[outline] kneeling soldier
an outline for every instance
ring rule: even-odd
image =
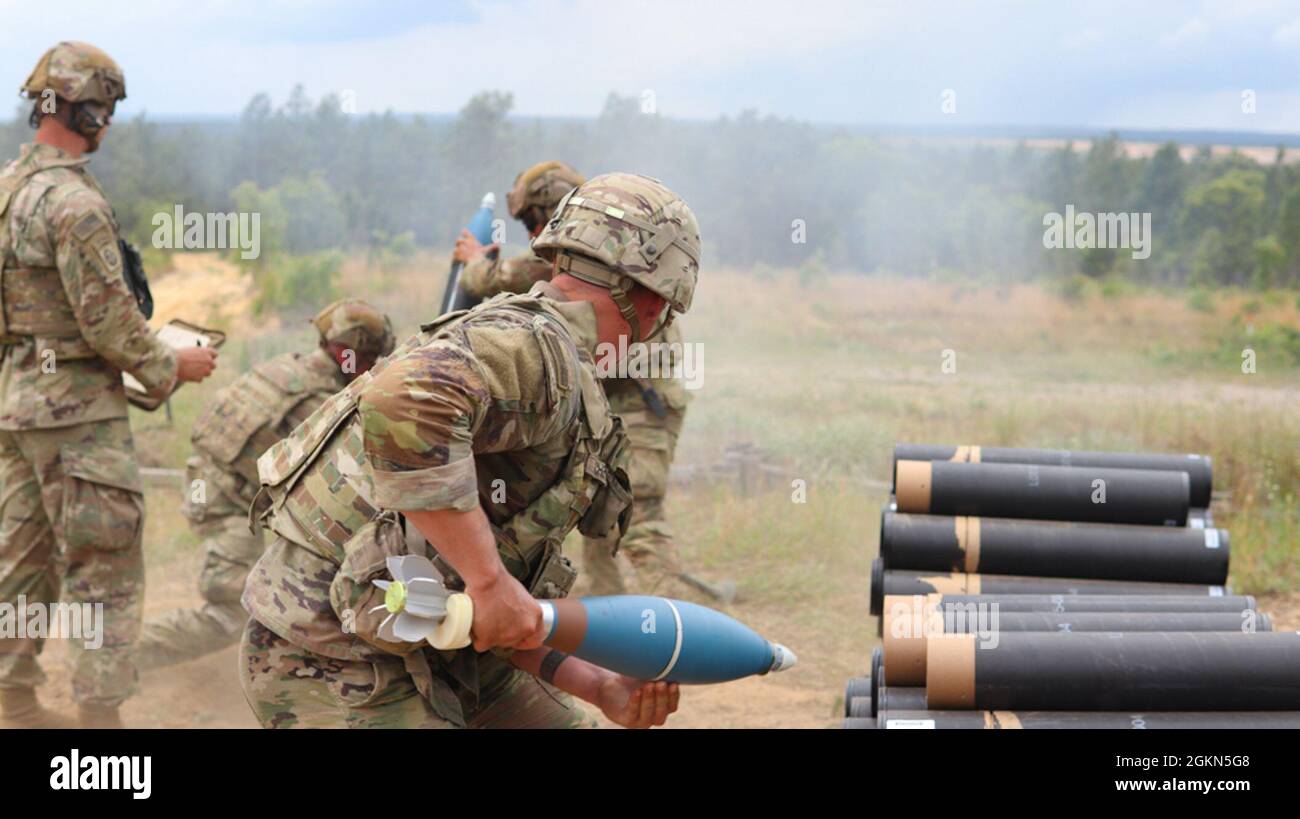
[[[199,578],[199,593],[206,603],[200,608],[174,610],[144,624],[136,662],[141,671],[194,659],[238,642],[247,618],[239,602],[248,573],[265,547],[262,532],[250,532],[248,509],[258,491],[257,458],[269,447],[286,436],[326,400],[372,366],[377,359],[392,352],[395,342],[389,318],[360,300],[344,299],[327,306],[312,320],[319,333],[319,348],[308,354],[286,353],[260,364],[217,393],[211,405],[196,422],[191,437],[194,453],[187,463],[186,499],[181,509],[205,554]]]

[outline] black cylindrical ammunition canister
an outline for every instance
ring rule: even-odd
[[[927,643],[937,635],[958,634],[975,634],[985,641],[1016,632],[1063,633],[1086,632],[1196,632],[1251,633],[1271,630],[1271,622],[1267,616],[1250,608],[1237,612],[1093,612],[1073,613],[1033,612],[1004,612],[991,605],[979,603],[939,608],[929,598],[888,596],[885,601],[882,661],[892,676],[891,685],[916,686],[926,684]]]
[[[872,677],[870,675],[850,678],[846,684],[845,693],[845,717],[853,716],[849,712],[851,702],[856,698],[865,697],[869,699],[873,696],[873,688]]]
[[[1064,613],[1093,612],[1198,612],[1225,611],[1238,612],[1257,608],[1255,597],[1247,595],[1204,596],[1163,595],[1149,596],[1142,595],[994,594],[981,595],[963,594],[930,595],[929,602],[944,608],[997,604],[999,612],[1029,612],[1034,611]]]
[[[924,710],[927,704],[925,687],[921,686],[883,686],[878,689],[876,705],[876,711],[885,710]]]
[[[901,460],[896,463],[896,511],[909,513],[1178,526],[1186,525],[1189,507],[1189,484],[1186,472],[1013,464]]]
[[[880,554],[886,568],[1032,576],[1055,576],[1140,581],[1221,584],[1227,580],[1229,564],[1229,534],[1221,529],[1043,521],[896,513],[885,509],[881,518]]]
[[[1150,711],[1141,713],[1122,711],[953,711],[914,709],[880,710],[877,716],[878,727],[884,729],[1213,729],[1300,729],[1300,711]]]
[[[1208,456],[1196,454],[1166,454],[1056,450],[1050,449],[928,445],[918,444],[897,444],[894,448],[894,461],[908,460],[919,461],[949,461],[973,463],[1032,464],[1048,466],[1098,467],[1116,469],[1133,469],[1184,472],[1189,476],[1189,499],[1192,506],[1209,507],[1212,489],[1212,462]]]
[[[930,636],[926,641],[926,700],[930,709],[1153,711],[1300,711],[1300,633],[1055,633],[1001,633],[996,641],[985,641],[973,634]]]
[[[1089,612],[1066,614],[1043,612],[998,612],[995,619],[993,615],[951,608],[940,618],[944,626],[944,633],[978,633],[989,626],[1000,631],[1025,632],[1193,632],[1250,633],[1272,631],[1271,621],[1265,613],[1250,609],[1234,612],[1168,612],[1146,613],[1118,612]]]
[[[847,717],[852,718],[873,718],[875,715],[875,710],[870,696],[863,697],[859,696],[852,699],[849,704]]]
[[[1034,577],[980,574],[943,573],[903,570],[878,570],[873,564],[870,602],[872,615],[879,617],[882,612],[884,595],[913,595],[946,594],[979,595],[985,594],[1012,595],[1030,594],[1035,595],[1166,595],[1220,597],[1226,592],[1224,586],[1177,583],[1165,583],[1049,577]]]
[[[845,718],[841,728],[851,730],[876,729],[879,727],[877,719],[871,718]]]

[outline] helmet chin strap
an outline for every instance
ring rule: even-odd
[[[648,341],[663,332],[673,323],[676,313],[668,306],[663,317],[646,337],[643,341]]]
[[[562,251],[557,253],[556,266],[556,273],[566,273],[586,282],[608,289],[613,300],[632,331],[633,341],[646,341],[650,336],[641,336],[639,318],[629,295],[631,288],[636,285],[634,281],[599,264]],[[656,332],[667,326],[667,322],[656,328]],[[671,321],[671,309],[667,320]]]

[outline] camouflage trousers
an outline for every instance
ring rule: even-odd
[[[259,722],[266,728],[452,728],[456,725],[438,716],[397,659],[381,663],[337,660],[320,655],[288,642],[257,621],[249,619],[241,642],[240,677],[244,695]],[[467,728],[564,728],[595,727],[595,721],[566,694],[521,671],[511,672],[483,698],[479,709],[467,715]]]
[[[140,628],[144,594],[142,546],[144,499],[128,420],[110,419],[58,428],[0,432],[0,601],[16,605],[21,595],[28,605],[26,633],[0,639],[0,688],[35,687],[46,680],[38,662],[46,633],[32,634],[33,609],[43,610],[52,618],[56,603],[90,612],[100,606],[90,625],[98,630],[97,640],[67,633],[74,696],[80,704],[116,706],[133,694],[138,677],[130,656]]]
[[[236,477],[213,474],[217,467],[203,457],[193,456],[187,464],[186,500],[182,510],[188,519],[191,531],[199,538],[204,560],[198,579],[199,596],[205,601],[201,607],[173,610],[145,623],[139,642],[136,663],[142,672],[198,658],[238,643],[248,617],[239,601],[249,573],[264,549],[263,535],[250,533],[248,526],[248,503],[220,487],[229,486]]]
[[[615,548],[627,556],[635,575],[633,592],[682,596],[676,576],[681,570],[677,555],[675,538],[664,511],[664,500],[677,440],[684,420],[685,410],[669,407],[663,419],[646,409],[639,394],[630,401],[611,395],[611,404],[624,421],[630,447],[629,475],[634,501],[631,520],[620,542],[617,537],[583,538],[583,573],[589,578],[591,595],[625,594],[628,590],[614,556]]]

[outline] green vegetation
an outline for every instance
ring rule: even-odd
[[[680,121],[641,112],[638,100],[611,94],[600,116],[589,121],[510,117],[514,98],[494,91],[477,95],[454,117],[345,114],[334,95],[312,102],[300,86],[277,108],[265,93],[254,97],[235,122],[157,123],[142,115],[119,121],[92,166],[111,196],[127,235],[141,246],[149,245],[151,215],[177,204],[198,212],[259,211],[266,255],[365,249],[405,236],[411,248],[445,248],[488,189],[502,196],[516,173],[541,159],[560,158],[589,173],[628,168],[664,179],[691,202],[705,230],[706,265],[746,269],[761,265],[801,269],[809,282],[822,270],[960,276],[1004,284],[1046,277],[1061,282],[1064,294],[1081,293],[1083,279],[1116,282],[1267,289],[1300,287],[1300,165],[1287,164],[1283,149],[1267,164],[1237,152],[1216,156],[1205,146],[1187,159],[1172,142],[1146,156],[1130,151],[1114,137],[1096,140],[1084,150],[976,145],[875,135],[866,130],[814,125],[748,112],[707,122]],[[1068,205],[1078,213],[1150,213],[1153,237],[1149,259],[1118,249],[1047,250],[1043,244],[1045,213],[1064,213]],[[23,110],[0,128],[0,152],[10,156],[30,135]],[[520,248],[526,240],[517,224],[507,222],[507,242]]]

